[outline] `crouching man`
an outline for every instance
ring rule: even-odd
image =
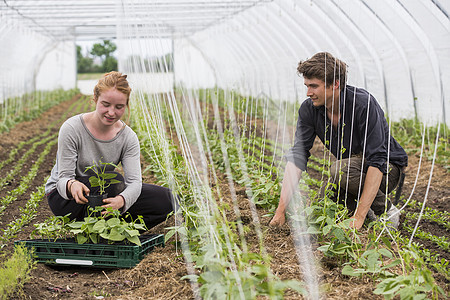
[[[404,150],[390,134],[388,125],[383,111],[373,96],[364,89],[346,85],[346,64],[328,53],[322,52],[298,64],[298,73],[303,75],[308,97],[299,108],[294,144],[286,156],[287,160],[279,203],[270,225],[279,226],[285,224],[285,213],[291,198],[300,179],[302,171],[306,170],[307,163],[314,140],[318,136],[323,143],[338,160],[330,167],[331,180],[337,185],[334,195],[334,200],[344,202],[352,215],[351,228],[361,229],[369,210],[377,216],[386,212],[393,227],[397,228],[399,220],[399,211],[386,197],[397,185],[403,169],[407,165],[408,157]]]

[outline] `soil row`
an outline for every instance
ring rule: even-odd
[[[88,269],[80,267],[64,268],[57,268],[39,264],[31,275],[31,281],[24,286],[24,294],[15,296],[25,299],[47,299],[52,298],[69,299],[93,299],[97,296],[104,296],[113,299],[192,299],[192,291],[189,282],[179,279],[187,274],[182,252],[172,238],[165,247],[156,249],[133,269],[109,270]],[[272,228],[267,225],[270,220],[265,210],[259,208],[257,212],[264,237],[265,248],[272,258],[272,271],[281,278],[302,280],[302,256],[297,254],[291,232],[288,226],[281,228]],[[341,274],[341,265],[322,256],[321,252],[316,250],[314,244],[311,250],[318,261],[318,275],[328,299],[336,299],[349,296],[361,299],[377,299],[373,293],[374,283],[369,279],[349,278]],[[0,159],[6,159],[9,152],[22,141],[26,141],[44,132],[54,122],[54,129],[51,134],[57,131],[63,121],[56,123],[77,98],[75,98],[56,106],[34,121],[19,124],[9,132],[1,135],[2,148],[8,150],[0,152]],[[450,187],[447,171],[440,166],[435,166],[431,187],[428,193],[427,206],[444,211],[449,211],[448,191]],[[30,193],[41,185],[53,166],[56,150],[56,145],[47,157],[38,175],[26,193],[7,209],[0,219],[0,229],[3,229],[6,224],[18,216],[20,207],[24,206]],[[236,194],[243,223],[250,229],[245,236],[250,248],[256,251],[259,246],[249,202],[244,188],[236,185]],[[423,161],[421,168],[421,176],[413,195],[414,199],[422,202],[427,188],[427,173],[431,168],[430,161]],[[404,195],[409,196],[414,185],[415,171],[418,167],[418,157],[414,156],[410,158],[410,169],[405,182]],[[229,191],[227,176],[218,172],[220,189],[223,193],[224,201],[233,207],[232,196]],[[43,222],[46,218],[52,215],[44,198],[33,223]],[[165,228],[173,225],[173,218],[152,229],[151,233],[165,233]],[[18,234],[17,239],[28,239],[33,227],[31,223]],[[312,154],[322,159],[324,150],[320,143],[315,143]],[[12,189],[18,184],[14,181],[6,188],[0,192],[0,196]],[[28,159],[27,166],[31,165],[39,154],[38,150]],[[298,299],[298,294],[287,292],[285,299]],[[151,183],[154,178],[148,174],[143,174],[144,181]],[[314,170],[310,170],[311,176],[320,179],[322,175]],[[17,178],[28,173],[28,168],[23,167]],[[438,285],[444,286],[449,283],[439,277]],[[26,146],[16,156],[21,157],[30,146]],[[439,251],[432,242],[428,247],[431,251]],[[434,226],[423,230],[436,233]],[[4,250],[11,251],[12,241]],[[403,232],[400,226],[401,233],[408,237],[408,232]],[[236,218],[231,211],[229,218]],[[8,166],[3,170],[9,170],[13,166]],[[143,160],[143,170],[147,166]],[[443,233],[448,235],[448,231],[439,231]],[[257,134],[263,136],[263,131]],[[72,114],[80,112],[74,110]]]

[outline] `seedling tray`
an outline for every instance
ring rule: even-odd
[[[36,261],[50,265],[73,266],[84,266],[106,268],[131,268],[138,264],[142,259],[144,255],[152,251],[155,246],[160,246],[164,247],[164,234],[153,234],[151,235],[141,235],[140,240],[142,245],[115,243],[116,244],[104,244],[100,243],[96,244],[89,243],[79,244],[72,240],[57,239],[56,241],[40,239],[14,241],[15,245],[21,244],[29,249],[34,248],[34,257]]]

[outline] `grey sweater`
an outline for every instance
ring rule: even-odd
[[[93,165],[94,161],[97,165],[99,161],[117,164],[122,163],[124,173],[125,185],[124,191],[120,193],[125,200],[124,212],[130,208],[135,202],[141,193],[142,184],[140,160],[140,148],[137,136],[132,129],[125,124],[118,134],[112,140],[100,140],[95,138],[90,132],[86,126],[82,118],[82,113],[70,118],[64,122],[59,131],[57,156],[56,161],[45,187],[45,193],[47,194],[51,192],[56,188],[59,194],[65,199],[69,199],[66,192],[67,181],[80,176],[93,175],[84,173],[86,167]],[[113,171],[114,167],[108,166],[106,171]]]

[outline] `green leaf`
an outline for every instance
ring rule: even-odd
[[[309,206],[304,209],[304,210],[306,214],[306,215],[310,215],[314,210],[314,207],[310,206]]]
[[[94,233],[95,234],[89,234],[89,237],[91,241],[95,244],[99,243],[98,242],[98,234]]]
[[[131,237],[138,236],[140,235],[138,230],[125,228],[126,229],[124,229],[127,234]]]
[[[77,243],[79,244],[83,244],[89,239],[85,236],[80,234],[77,234],[76,237]]]
[[[176,231],[175,229],[172,229],[168,231],[165,235],[165,242],[166,242],[174,235]]]
[[[296,280],[287,280],[282,282],[285,284],[286,288],[288,288],[292,290],[296,291],[304,295],[307,295],[307,291],[302,283]]]
[[[322,221],[327,217],[323,216],[319,216],[316,220],[316,222],[321,222]]]
[[[110,184],[116,184],[121,183],[121,181],[114,179],[113,178],[110,182]]]
[[[385,248],[380,248],[378,251],[380,254],[386,257],[391,258],[393,257],[392,252]]]
[[[380,255],[380,254],[375,251],[371,252],[373,253],[370,253],[367,259],[368,265],[368,269],[372,271],[375,271],[380,264],[381,266],[381,261],[379,261]]]
[[[100,185],[100,181],[97,177],[93,176],[92,175],[89,179],[89,180],[91,187],[96,187]]]
[[[206,282],[216,283],[218,282],[222,282],[223,276],[223,275],[221,272],[217,271],[206,271],[200,275],[200,278]]]
[[[112,228],[109,235],[108,239],[114,241],[121,241],[125,239],[125,235],[121,234],[118,230],[117,228]]]
[[[127,240],[139,246],[141,246],[141,242],[138,236],[130,236],[132,237],[127,237]]]
[[[89,216],[91,217],[85,217],[84,219],[84,223],[89,224],[93,224],[97,222],[99,218],[93,217]],[[102,209],[101,207],[96,207],[96,211],[98,211]],[[81,221],[82,225],[84,224]]]
[[[197,281],[199,277],[200,276],[193,274],[189,274],[191,275],[186,275],[180,278],[180,280],[189,280],[194,282],[198,282]]]
[[[396,266],[401,263],[401,260],[399,259],[397,259],[385,266],[385,268],[390,268]]]
[[[92,230],[93,231],[97,232],[98,233],[102,233],[106,228],[106,220],[104,219],[102,219],[98,221],[93,225]]]
[[[316,249],[320,251],[322,252],[326,252],[330,249],[331,245],[332,244],[328,244],[321,246]]]
[[[383,242],[387,247],[388,248],[392,248],[392,245],[390,239],[386,237],[381,237],[381,239]]]
[[[107,226],[111,227],[115,227],[120,225],[121,222],[120,222],[119,218],[111,218],[109,219],[108,219],[106,223],[107,225]]]
[[[403,276],[399,276],[395,278],[388,278],[384,280],[379,284],[378,284],[376,289],[374,291],[375,294],[392,295],[397,291],[400,289],[402,281],[397,279],[399,279]]]
[[[333,234],[337,239],[341,241],[345,241],[346,240],[344,231],[340,228],[337,228],[337,227],[333,229]]]
[[[357,272],[349,265],[345,265],[342,270],[342,274],[345,275],[349,276],[360,277],[361,275],[361,273]]]
[[[111,179],[116,177],[118,175],[114,173],[105,173],[103,174],[98,175],[101,177],[101,178],[106,180],[107,179]]]
[[[82,222],[75,222],[67,224],[68,227],[71,228],[81,228],[84,223]]]
[[[143,224],[135,223],[134,226],[135,229],[142,230],[147,230],[146,226]]]
[[[320,234],[321,232],[314,226],[310,226],[309,228],[308,226],[307,233],[310,234]]]
[[[332,225],[326,225],[325,227],[324,225],[322,232],[323,230],[323,235],[327,235],[330,231],[332,229]]]

